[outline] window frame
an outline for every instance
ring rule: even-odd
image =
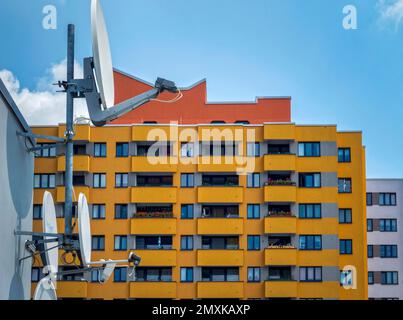
[[[98,143],[94,143],[94,158],[106,158],[107,156],[107,144],[104,142],[96,142]],[[99,150],[96,149],[99,148]],[[98,151],[100,152],[97,152]]]
[[[298,143],[298,157],[321,157],[321,143],[316,141],[316,142],[303,141]],[[308,154],[308,146],[310,146],[311,150],[310,154]],[[318,152],[318,154],[315,153]]]

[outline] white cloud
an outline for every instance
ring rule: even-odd
[[[66,79],[66,59],[59,63],[54,64],[46,71],[45,76],[38,80],[35,90],[30,90],[26,88],[22,88],[18,79],[10,70],[0,70],[0,77],[3,81],[17,105],[26,119],[29,125],[54,125],[60,123],[65,123],[65,110],[66,98],[65,93],[55,92],[61,88],[51,85],[57,81]],[[85,99],[75,99],[74,106],[74,112],[75,116],[83,116],[88,117],[88,113],[85,101]],[[83,72],[81,66],[75,62],[75,73],[76,77],[82,77]]]
[[[399,29],[400,25],[403,20],[403,0],[378,0],[377,6],[379,11],[380,17],[379,21],[382,26],[388,26],[393,25],[396,32]]]

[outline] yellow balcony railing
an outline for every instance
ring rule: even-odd
[[[75,155],[73,159],[73,171],[82,172],[89,172],[90,170],[90,156],[88,155]],[[66,171],[65,170],[65,156],[60,156],[62,157],[58,157],[57,164],[57,171],[62,172]]]
[[[77,125],[74,127],[75,133],[74,138],[72,138],[76,141],[90,141],[90,133],[91,129],[90,125]],[[62,138],[64,138],[66,129],[66,126],[64,125],[60,125],[58,129],[58,136]]]
[[[285,185],[281,186],[265,186],[264,189],[264,198],[265,202],[295,202],[297,197],[297,190],[296,186],[290,186]]]
[[[327,281],[323,282],[299,282],[298,287],[298,298],[315,298],[334,299],[338,299],[340,291],[340,286],[339,282],[335,281]]]
[[[298,295],[298,282],[296,281],[266,281],[265,284],[265,297],[268,298],[296,298]]]
[[[80,193],[84,193],[86,197],[88,202],[90,202],[90,188],[87,186],[74,186],[73,200],[78,202],[78,198]],[[60,203],[61,202],[65,202],[65,187],[57,187],[56,197],[56,201]],[[74,196],[75,194],[75,198]]]
[[[239,203],[243,202],[243,187],[232,186],[228,187],[222,186],[206,187],[208,186],[202,186],[197,188],[197,195],[199,203]]]
[[[197,265],[200,266],[243,266],[244,260],[244,254],[243,250],[211,250],[197,250]]]
[[[172,235],[176,234],[176,218],[131,218],[131,234],[150,235],[156,234],[157,235]]]
[[[296,134],[295,125],[291,124],[265,124],[264,127],[264,139],[267,140],[295,140],[296,136]]]
[[[58,298],[87,298],[87,292],[88,282],[84,281],[58,281],[56,285],[56,289]]]
[[[131,171],[134,172],[176,172],[178,164],[178,158],[172,157],[160,157],[138,156],[133,156],[131,159]]]
[[[264,229],[265,233],[271,233],[276,234],[280,233],[295,234],[297,229],[297,218],[295,217],[266,217],[264,220]]]
[[[200,235],[215,235],[213,234],[222,235],[232,235],[243,234],[243,220],[240,218],[198,218],[197,221],[197,233]]]
[[[132,141],[148,141],[152,142],[161,141],[169,141],[170,137],[170,126],[152,125],[134,125],[132,128]],[[171,127],[174,129],[175,131],[175,127]]]
[[[244,287],[243,282],[197,282],[197,298],[239,298],[237,299],[243,298],[244,294]]]
[[[237,164],[237,159],[241,159],[238,157],[230,156],[224,157],[226,156],[202,156],[198,158],[198,163],[197,170],[200,172],[236,172],[238,167],[243,167],[244,163],[239,160],[240,164]]]
[[[138,203],[176,203],[177,199],[177,187],[131,187],[131,202]]]
[[[295,248],[269,248],[265,249],[265,265],[280,266],[292,266],[297,264],[297,249]]]
[[[175,282],[143,282],[137,281],[139,282],[130,282],[130,298],[146,298],[165,299],[163,298],[171,299],[175,299],[177,295],[177,286]]]
[[[265,155],[264,158],[264,170],[267,171],[295,171],[296,169],[296,156],[293,154],[274,154],[272,155]]]
[[[177,254],[176,250],[137,250],[136,248],[135,252],[140,258],[141,256],[141,266],[176,266],[177,258]]]

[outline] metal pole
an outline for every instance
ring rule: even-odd
[[[66,146],[65,159],[66,161],[65,172],[65,232],[66,236],[72,236],[72,215],[73,203],[72,199],[73,183],[73,139],[74,135],[73,126],[73,119],[74,99],[71,90],[70,84],[74,78],[74,48],[75,28],[73,24],[68,24],[68,36],[67,59],[67,80],[66,103],[66,130],[65,134],[66,140]]]

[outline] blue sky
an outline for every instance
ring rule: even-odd
[[[367,177],[403,177],[403,127],[401,123],[403,116],[403,41],[403,22],[399,24],[403,14],[403,0],[270,0],[206,0],[200,1],[178,0],[103,0],[103,5],[110,35],[114,67],[152,82],[159,76],[174,80],[181,86],[187,86],[203,78],[208,78],[208,101],[235,100],[253,100],[255,96],[292,96],[292,121],[303,124],[337,124],[340,130],[362,130],[367,151]],[[76,58],[81,63],[83,57],[91,55],[90,22],[90,0],[2,0],[0,14],[0,33],[3,45],[0,51],[0,70],[9,70],[20,83],[20,91],[23,87],[34,93],[41,90],[40,85],[52,64],[60,63],[65,57],[65,36],[67,23],[76,23]],[[58,11],[58,30],[44,30],[42,26],[42,8],[47,4],[55,5]],[[344,5],[352,4],[357,8],[358,30],[345,30],[342,25]]]

